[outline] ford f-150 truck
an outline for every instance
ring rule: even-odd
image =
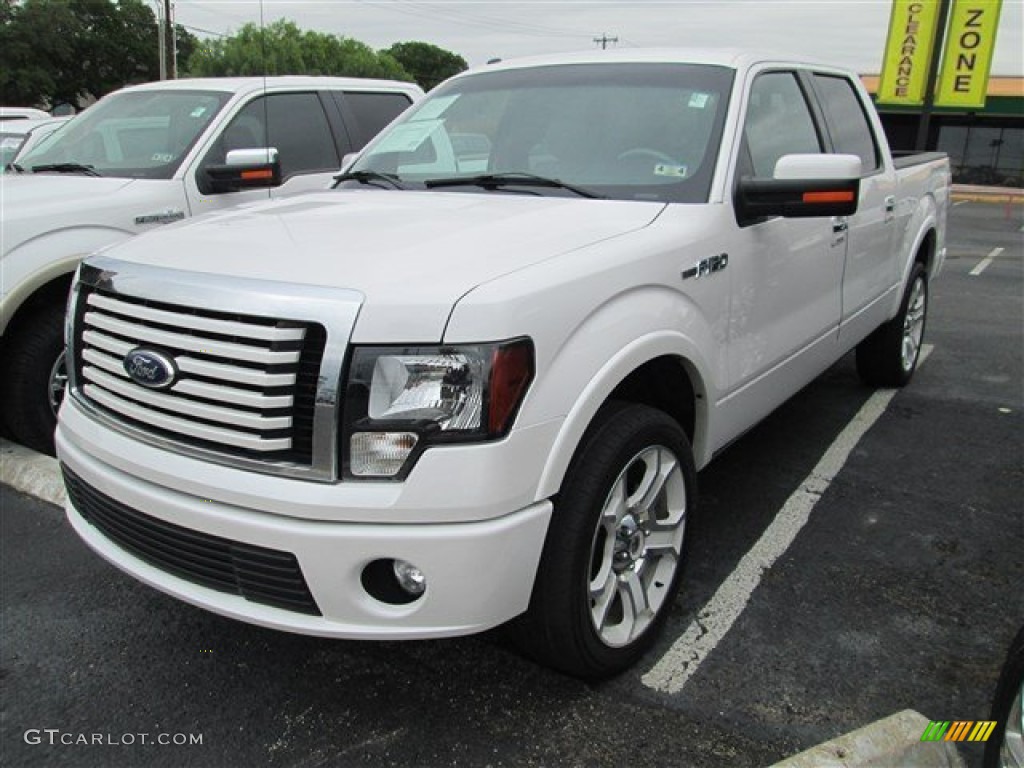
[[[70,395],[62,406],[56,438],[73,528],[96,552],[145,583],[218,613],[281,630],[340,638],[426,638],[474,633],[504,624],[526,654],[569,673],[595,678],[621,671],[647,649],[669,613],[679,582],[700,467],[849,350],[871,385],[903,385],[912,377],[921,350],[930,283],[943,265],[950,168],[940,154],[892,159],[876,114],[855,75],[836,68],[729,51],[621,51],[497,63],[448,80],[371,142],[338,177],[338,188],[206,217],[108,250],[81,265],[68,310]]]
[[[64,392],[62,329],[68,289],[79,260],[89,253],[176,220],[237,204],[328,187],[345,154],[361,147],[423,93],[416,85],[391,81],[313,77],[169,80],[125,88],[97,102],[64,129],[17,158],[14,168],[0,178],[0,342],[5,368],[0,384],[3,422],[16,439],[38,450],[52,452],[56,411]],[[277,162],[264,164],[269,149]]]

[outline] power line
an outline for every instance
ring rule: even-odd
[[[223,38],[231,37],[231,35],[182,23],[180,22],[176,22],[176,26],[180,26],[189,31],[198,32]]]

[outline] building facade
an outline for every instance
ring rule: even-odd
[[[994,76],[989,79],[986,104],[983,109],[969,112],[955,109],[934,107],[925,149],[939,150],[949,154],[955,183],[1024,188],[1024,77],[1006,77]],[[877,105],[889,142],[894,150],[914,150],[916,145],[921,108],[884,105]],[[874,98],[877,91],[878,76],[866,75],[861,79]]]

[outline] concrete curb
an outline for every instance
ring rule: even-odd
[[[958,202],[976,202],[999,203],[1010,205],[1019,205],[1024,204],[1024,189],[1001,187],[990,187],[971,185],[953,184],[951,192],[952,200]]]
[[[774,764],[773,768],[867,768],[871,766],[884,766],[891,768],[964,768],[966,764],[953,742],[922,742],[921,737],[930,721],[918,712],[907,709]]]
[[[0,483],[8,485],[14,489],[59,506],[63,506],[65,498],[64,486],[56,459],[38,453],[15,443],[0,439]]]

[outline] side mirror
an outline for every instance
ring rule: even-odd
[[[205,186],[209,193],[223,193],[251,189],[275,187],[281,185],[281,171],[278,150],[274,148],[248,148],[228,151],[224,165],[206,166],[203,171],[205,178]]]
[[[826,154],[793,154],[778,159],[772,179],[742,177],[737,185],[735,197],[737,216],[741,223],[772,216],[803,217],[847,216],[855,213],[858,205],[861,168],[860,158],[854,155]]]

